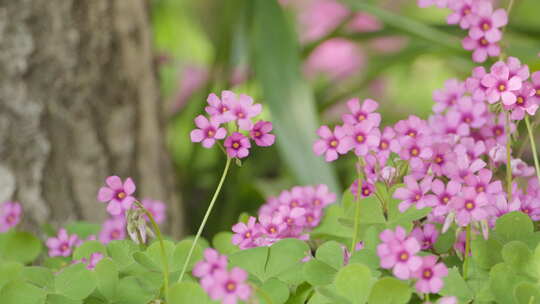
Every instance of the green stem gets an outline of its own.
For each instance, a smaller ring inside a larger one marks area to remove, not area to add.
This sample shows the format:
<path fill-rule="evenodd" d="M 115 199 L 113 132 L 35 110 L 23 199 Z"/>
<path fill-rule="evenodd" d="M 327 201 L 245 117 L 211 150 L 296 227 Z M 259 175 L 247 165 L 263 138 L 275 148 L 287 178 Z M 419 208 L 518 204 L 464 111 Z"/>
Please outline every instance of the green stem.
<path fill-rule="evenodd" d="M 156 233 L 156 238 L 157 236 L 160 246 L 161 256 L 163 265 L 164 291 L 165 297 L 165 301 L 168 302 L 168 298 L 169 292 L 168 293 L 169 279 L 169 273 L 168 260 L 164 243 L 163 237 L 158 225 L 157 224 L 152 215 L 140 202 L 136 201 L 137 206 L 144 212 L 149 219 L 153 229 Z"/>
<path fill-rule="evenodd" d="M 510 203 L 512 200 L 512 178 L 511 157 L 511 144 L 510 123 L 510 116 L 509 111 L 506 111 L 505 134 L 506 132 L 506 149 L 507 159 L 506 178 L 507 188 L 508 202 Z"/>
<path fill-rule="evenodd" d="M 232 158 L 228 157 L 226 163 L 225 167 L 217 187 L 214 193 L 210 203 L 195 237 L 192 244 L 180 275 L 178 282 L 181 282 L 184 276 L 191 258 L 197 242 L 200 237 L 208 219 L 212 209 L 215 203 L 223 185 L 226 176 L 229 169 Z"/>
<path fill-rule="evenodd" d="M 470 252 L 471 232 L 471 226 L 469 223 L 466 228 L 466 236 L 465 253 L 463 267 L 463 276 L 464 280 L 467 280 L 468 268 L 469 258 Z"/>
<path fill-rule="evenodd" d="M 355 204 L 355 210 L 354 231 L 351 245 L 350 249 L 350 253 L 351 255 L 355 252 L 356 244 L 358 241 L 359 226 L 360 208 L 359 203 L 360 205 L 360 184 L 358 187 L 358 193 L 357 198 Z"/>
<path fill-rule="evenodd" d="M 534 160 L 536 171 L 538 181 L 540 184 L 540 166 L 537 153 L 535 141 L 531 124 L 528 115 L 526 115 L 525 120 L 531 145 L 532 152 Z"/>
<path fill-rule="evenodd" d="M 354 228 L 353 232 L 352 241 L 350 249 L 350 253 L 351 255 L 355 252 L 356 244 L 358 241 L 359 225 L 360 209 L 361 185 L 361 168 L 358 169 L 358 171 L 357 198 L 356 196 L 355 207 Z M 359 158 L 359 164 L 362 164 L 362 160 L 363 159 Z"/>

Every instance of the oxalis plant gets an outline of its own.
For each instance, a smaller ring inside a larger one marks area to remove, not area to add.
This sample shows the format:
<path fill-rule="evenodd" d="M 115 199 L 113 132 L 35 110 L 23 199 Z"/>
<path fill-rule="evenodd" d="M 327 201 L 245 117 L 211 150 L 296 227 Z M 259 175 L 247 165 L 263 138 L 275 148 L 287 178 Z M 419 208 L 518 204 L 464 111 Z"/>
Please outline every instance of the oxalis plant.
<path fill-rule="evenodd" d="M 426 119 L 412 116 L 393 125 L 382 126 L 377 101 L 352 99 L 347 102 L 348 112 L 342 116 L 343 124 L 334 127 L 322 126 L 316 131 L 320 139 L 313 144 L 313 152 L 331 162 L 351 152 L 356 158 L 355 179 L 339 198 L 326 185 L 296 186 L 266 200 L 255 216 L 242 217 L 229 231 L 219 233 L 209 242 L 201 236 L 231 167 L 245 161 L 254 146 L 267 147 L 279 139 L 272 134 L 272 123 L 258 119 L 263 107 L 247 95 L 224 91 L 219 95 L 209 94 L 206 115 L 197 116 L 190 140 L 207 148 L 217 147 L 223 151 L 225 161 L 224 170 L 196 235 L 178 242 L 164 238 L 158 226 L 165 220 L 165 206 L 162 202 L 137 198 L 135 182 L 130 178 L 108 176 L 96 199 L 105 204 L 110 217 L 101 225 L 77 222 L 60 229 L 42 243 L 37 237 L 16 229 L 23 210 L 17 201 L 0 204 L 0 303 L 48 303 L 52 304 L 91 303 L 265 303 L 269 304 L 384 303 L 540 303 L 540 235 L 534 223 L 540 219 L 540 171 L 531 119 L 540 104 L 540 72 L 533 73 L 515 57 L 508 56 L 500 46 L 512 1 L 506 9 L 494 8 L 491 2 L 478 0 L 420 0 L 420 6 L 435 5 L 452 10 L 447 22 L 468 31 L 462 47 L 473 52 L 473 61 L 480 63 L 494 56 L 495 63 L 475 68 L 467 80 L 447 80 L 444 88 L 435 92 L 433 114 Z M 534 160 L 534 168 L 520 159 L 520 152 L 512 148 L 518 126 L 524 120 Z"/>

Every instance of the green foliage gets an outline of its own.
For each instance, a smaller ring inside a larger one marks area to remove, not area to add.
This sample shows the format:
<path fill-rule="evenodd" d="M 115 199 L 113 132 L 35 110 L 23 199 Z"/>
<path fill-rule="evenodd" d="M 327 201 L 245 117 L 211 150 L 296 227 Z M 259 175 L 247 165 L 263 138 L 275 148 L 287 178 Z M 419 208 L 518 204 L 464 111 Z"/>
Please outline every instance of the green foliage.
<path fill-rule="evenodd" d="M 54 281 L 55 287 L 55 291 L 59 294 L 63 295 L 68 298 L 75 300 L 82 300 L 91 294 L 96 287 L 96 280 L 94 275 L 86 268 L 84 264 L 79 263 L 69 266 L 56 276 Z"/>
<path fill-rule="evenodd" d="M 409 285 L 404 282 L 394 278 L 386 277 L 379 280 L 374 284 L 373 288 L 369 297 L 369 303 L 392 304 L 401 304 L 408 303 L 411 297 L 412 291 Z"/>
<path fill-rule="evenodd" d="M 12 231 L 4 234 L 0 234 L 0 261 L 4 260 L 20 262 L 26 264 L 33 262 L 38 257 L 41 252 L 42 248 L 41 242 L 36 237 L 29 233 L 23 232 Z"/>
<path fill-rule="evenodd" d="M 208 303 L 211 301 L 200 285 L 192 282 L 181 282 L 173 285 L 170 289 L 170 294 L 169 298 L 170 304 L 185 304 L 198 303 L 203 304 Z"/>

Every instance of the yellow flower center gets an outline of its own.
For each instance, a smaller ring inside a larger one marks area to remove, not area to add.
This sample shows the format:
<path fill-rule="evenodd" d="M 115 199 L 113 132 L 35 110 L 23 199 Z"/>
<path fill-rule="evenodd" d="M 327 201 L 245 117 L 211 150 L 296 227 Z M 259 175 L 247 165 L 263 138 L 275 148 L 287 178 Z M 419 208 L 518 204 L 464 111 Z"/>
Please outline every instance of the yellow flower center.
<path fill-rule="evenodd" d="M 420 152 L 418 148 L 414 148 L 412 149 L 411 150 L 411 154 L 414 156 L 418 156 Z"/>
<path fill-rule="evenodd" d="M 470 202 L 466 202 L 465 204 L 465 208 L 468 210 L 470 210 L 474 209 L 474 203 L 469 201 Z"/>
<path fill-rule="evenodd" d="M 517 104 L 521 105 L 525 104 L 523 103 L 525 102 L 523 97 L 522 96 L 518 96 L 517 99 Z"/>
<path fill-rule="evenodd" d="M 228 282 L 226 285 L 226 290 L 231 292 L 235 290 L 236 288 L 236 284 L 232 282 Z"/>
<path fill-rule="evenodd" d="M 502 92 L 506 90 L 506 86 L 504 84 L 501 84 L 498 86 L 498 90 Z"/>
<path fill-rule="evenodd" d="M 117 195 L 118 198 L 120 199 L 124 199 L 126 197 L 126 193 L 122 191 L 123 192 L 119 192 Z"/>
<path fill-rule="evenodd" d="M 365 138 L 363 135 L 358 135 L 356 138 L 357 142 L 361 143 L 364 142 Z"/>
<path fill-rule="evenodd" d="M 234 149 L 238 149 L 240 146 L 240 144 L 238 142 L 234 142 L 232 145 L 232 146 Z"/>
<path fill-rule="evenodd" d="M 330 142 L 330 146 L 334 148 L 338 146 L 338 142 L 336 140 L 333 140 Z"/>

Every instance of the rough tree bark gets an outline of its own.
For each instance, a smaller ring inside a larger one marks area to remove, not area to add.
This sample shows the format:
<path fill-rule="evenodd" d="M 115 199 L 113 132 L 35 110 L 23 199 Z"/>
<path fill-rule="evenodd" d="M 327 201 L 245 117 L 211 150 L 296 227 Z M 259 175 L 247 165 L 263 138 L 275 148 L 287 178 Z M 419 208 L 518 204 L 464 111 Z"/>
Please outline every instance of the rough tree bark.
<path fill-rule="evenodd" d="M 147 0 L 0 0 L 0 200 L 18 200 L 25 209 L 24 226 L 33 229 L 46 222 L 57 226 L 75 219 L 100 221 L 106 217 L 104 206 L 96 202 L 97 191 L 107 175 L 131 176 L 136 180 L 139 195 L 165 201 L 169 206 L 169 230 L 175 235 L 182 235 L 182 214 L 178 195 L 175 195 L 172 169 L 164 149 L 163 123 L 157 82 L 152 59 L 151 34 L 149 26 Z"/>

